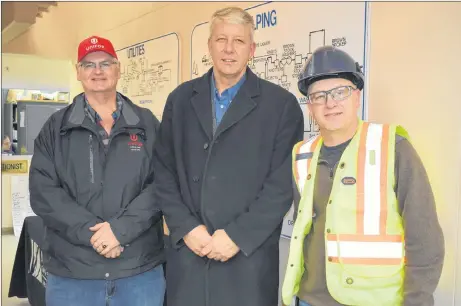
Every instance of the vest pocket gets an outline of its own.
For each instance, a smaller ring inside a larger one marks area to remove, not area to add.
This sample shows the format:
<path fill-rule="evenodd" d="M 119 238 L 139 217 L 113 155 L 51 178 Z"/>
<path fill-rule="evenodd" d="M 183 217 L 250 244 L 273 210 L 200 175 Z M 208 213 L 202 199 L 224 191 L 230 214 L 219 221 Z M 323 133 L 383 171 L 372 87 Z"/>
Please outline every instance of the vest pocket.
<path fill-rule="evenodd" d="M 384 288 L 398 286 L 403 280 L 404 265 L 398 267 L 396 266 L 367 266 L 353 267 L 346 269 L 342 269 L 340 276 L 340 282 L 343 287 L 350 288 L 363 289 Z"/>
<path fill-rule="evenodd" d="M 327 263 L 327 280 L 328 290 L 334 299 L 344 305 L 365 306 L 373 305 L 374 306 L 397 306 L 402 305 L 403 295 L 404 273 L 404 265 L 398 266 L 373 266 L 367 265 L 355 266 L 348 265 L 345 267 L 340 264 Z"/>

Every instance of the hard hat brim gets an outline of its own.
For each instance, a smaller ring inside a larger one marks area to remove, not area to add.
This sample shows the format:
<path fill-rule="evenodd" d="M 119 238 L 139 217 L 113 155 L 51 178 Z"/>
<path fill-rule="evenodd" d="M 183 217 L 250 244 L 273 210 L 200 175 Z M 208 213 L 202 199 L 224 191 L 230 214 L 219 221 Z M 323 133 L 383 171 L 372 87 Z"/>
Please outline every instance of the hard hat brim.
<path fill-rule="evenodd" d="M 298 88 L 301 93 L 305 96 L 307 96 L 309 86 L 318 81 L 326 79 L 335 78 L 340 78 L 345 79 L 350 81 L 360 90 L 362 90 L 364 86 L 364 77 L 362 73 L 356 72 L 333 72 L 329 73 L 324 73 L 309 77 L 299 79 L 298 84 Z"/>

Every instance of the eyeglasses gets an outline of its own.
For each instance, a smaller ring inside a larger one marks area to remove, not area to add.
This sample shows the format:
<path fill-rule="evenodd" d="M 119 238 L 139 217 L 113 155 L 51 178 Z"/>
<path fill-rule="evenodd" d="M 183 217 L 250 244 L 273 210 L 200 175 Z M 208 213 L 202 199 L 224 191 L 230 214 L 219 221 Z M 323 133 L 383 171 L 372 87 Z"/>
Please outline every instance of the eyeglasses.
<path fill-rule="evenodd" d="M 78 65 L 81 67 L 85 70 L 88 71 L 96 69 L 96 68 L 98 65 L 100 69 L 104 71 L 108 70 L 111 66 L 119 63 L 116 61 L 103 61 L 98 63 L 92 62 L 82 62 Z"/>
<path fill-rule="evenodd" d="M 324 105 L 327 101 L 328 95 L 330 95 L 333 100 L 336 101 L 342 101 L 351 96 L 352 92 L 357 89 L 351 86 L 340 86 L 327 91 L 320 91 L 312 93 L 308 95 L 308 103 L 311 104 Z"/>

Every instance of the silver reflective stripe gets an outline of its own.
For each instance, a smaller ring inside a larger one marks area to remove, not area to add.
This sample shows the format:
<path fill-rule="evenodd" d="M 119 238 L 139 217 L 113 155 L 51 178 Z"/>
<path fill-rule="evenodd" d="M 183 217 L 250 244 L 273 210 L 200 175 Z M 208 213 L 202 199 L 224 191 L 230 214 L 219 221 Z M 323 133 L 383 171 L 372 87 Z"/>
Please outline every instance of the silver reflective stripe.
<path fill-rule="evenodd" d="M 298 184 L 300 193 L 302 196 L 304 186 L 307 179 L 309 168 L 308 170 L 309 161 L 313 156 L 313 152 L 315 148 L 312 148 L 312 144 L 313 145 L 318 136 L 314 137 L 307 142 L 301 145 L 299 152 L 296 157 L 296 164 L 298 175 Z"/>
<path fill-rule="evenodd" d="M 387 211 L 382 211 L 382 204 L 385 208 L 388 203 L 381 203 L 382 199 L 381 192 L 385 192 L 386 188 L 381 187 L 381 177 L 383 169 L 381 169 L 381 155 L 383 154 L 387 155 L 387 152 L 382 152 L 382 139 L 384 126 L 381 124 L 369 124 L 366 139 L 366 147 L 367 153 L 365 157 L 364 180 L 364 203 L 363 220 L 364 226 L 363 230 L 365 235 L 382 235 L 386 233 L 380 232 L 381 218 L 381 214 L 387 214 Z"/>

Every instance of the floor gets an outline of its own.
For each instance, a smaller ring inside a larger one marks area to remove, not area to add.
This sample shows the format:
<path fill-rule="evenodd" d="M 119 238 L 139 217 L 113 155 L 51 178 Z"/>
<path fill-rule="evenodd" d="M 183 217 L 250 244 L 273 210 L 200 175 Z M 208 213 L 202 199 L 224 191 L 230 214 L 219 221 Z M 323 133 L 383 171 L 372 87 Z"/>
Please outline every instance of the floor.
<path fill-rule="evenodd" d="M 0 268 L 2 276 L 1 283 L 2 281 L 1 292 L 2 297 L 1 302 L 1 306 L 29 306 L 28 299 L 8 298 L 9 288 L 13 265 L 17 247 L 18 242 L 18 238 L 12 235 L 2 235 L 1 238 L 1 268 Z"/>

